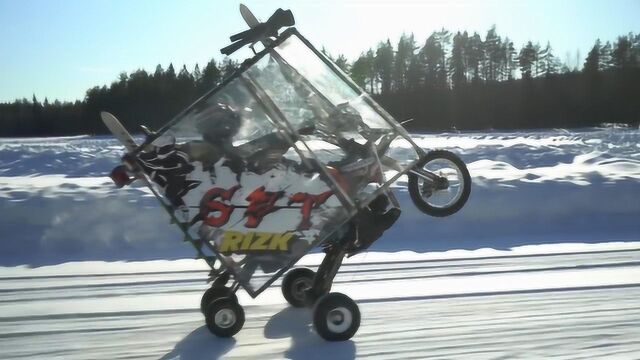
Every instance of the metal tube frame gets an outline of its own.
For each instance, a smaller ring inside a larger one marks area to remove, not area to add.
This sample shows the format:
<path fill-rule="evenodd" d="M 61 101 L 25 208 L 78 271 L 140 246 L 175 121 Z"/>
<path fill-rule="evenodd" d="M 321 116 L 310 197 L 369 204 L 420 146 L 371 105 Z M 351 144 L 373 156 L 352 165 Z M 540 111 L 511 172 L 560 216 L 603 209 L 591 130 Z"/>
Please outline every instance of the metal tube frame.
<path fill-rule="evenodd" d="M 410 143 L 420 157 L 427 153 L 417 145 L 403 127 L 398 124 L 393 118 L 345 74 L 319 51 L 294 28 L 288 28 L 272 42 L 253 57 L 244 61 L 239 69 L 217 86 L 207 92 L 175 116 L 161 128 L 148 136 L 143 143 L 130 153 L 135 157 L 148 145 L 167 131 L 191 111 L 201 102 L 219 92 L 232 82 L 238 79 L 254 91 L 254 95 L 261 101 L 263 107 L 276 119 L 274 123 L 289 140 L 304 162 L 306 158 L 292 140 L 291 135 L 298 136 L 297 132 L 286 118 L 259 86 L 245 73 L 248 69 L 268 54 L 278 53 L 273 50 L 287 39 L 294 35 L 328 66 L 338 77 L 349 85 L 370 106 L 384 119 L 389 123 L 398 134 Z M 164 203 L 163 198 L 146 176 L 143 174 L 146 184 L 175 222 L 179 224 L 181 229 L 185 235 L 185 240 L 190 242 L 197 251 L 198 257 L 203 257 L 210 267 L 214 268 L 216 258 L 233 273 L 232 267 L 228 266 L 225 258 L 215 250 L 208 241 L 194 240 L 189 233 L 188 229 L 183 228 L 169 206 Z M 381 193 L 386 191 L 400 177 L 410 171 L 414 174 L 413 167 L 417 160 L 388 180 L 361 202 L 354 204 L 350 197 L 344 192 L 325 168 L 321 166 L 321 170 L 330 180 L 332 189 L 337 190 L 336 194 L 346 207 L 349 218 L 342 223 L 346 223 L 356 212 L 358 208 L 365 206 Z M 245 288 L 251 297 L 256 297 L 283 273 L 295 263 L 296 259 L 292 263 L 278 271 L 269 281 L 255 291 Z M 204 244 L 215 256 L 209 256 L 204 253 L 198 243 Z M 303 140 L 305 146 L 314 159 L 318 161 L 317 156 Z M 310 84 L 304 83 L 315 93 L 320 93 Z M 240 284 L 235 282 L 233 286 L 235 292 Z M 328 100 L 321 97 L 324 102 Z"/>

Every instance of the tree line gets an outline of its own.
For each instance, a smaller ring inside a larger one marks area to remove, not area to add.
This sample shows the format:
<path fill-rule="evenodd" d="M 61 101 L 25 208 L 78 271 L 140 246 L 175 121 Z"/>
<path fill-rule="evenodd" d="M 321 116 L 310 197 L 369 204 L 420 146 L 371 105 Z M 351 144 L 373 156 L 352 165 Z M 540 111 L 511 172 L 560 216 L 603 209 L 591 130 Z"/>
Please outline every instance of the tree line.
<path fill-rule="evenodd" d="M 563 62 L 554 52 L 550 43 L 543 45 L 529 41 L 518 50 L 508 37 L 501 37 L 493 26 L 483 37 L 476 33 L 458 32 L 454 34 L 444 29 L 434 32 L 420 45 L 412 35 L 402 35 L 394 47 L 389 39 L 364 52 L 352 63 L 342 54 L 333 60 L 399 120 L 414 119 L 407 126 L 414 131 L 428 131 L 456 129 L 502 129 L 593 126 L 605 122 L 615 122 L 636 125 L 640 122 L 640 102 L 636 99 L 640 91 L 640 34 L 621 35 L 613 43 L 597 40 L 582 64 Z M 83 100 L 74 102 L 40 101 L 35 97 L 0 104 L 0 136 L 40 136 L 107 133 L 97 114 L 104 110 L 115 113 L 128 128 L 135 129 L 138 124 L 146 124 L 152 129 L 160 127 L 181 110 L 238 68 L 238 63 L 228 59 L 219 62 L 213 59 L 201 69 L 198 64 L 191 72 L 184 65 L 177 73 L 171 63 L 166 70 L 159 64 L 153 73 L 137 70 L 130 74 L 123 73 L 109 86 L 94 87 L 88 90 Z"/>
<path fill-rule="evenodd" d="M 46 98 L 41 103 L 34 94 L 31 100 L 21 99 L 10 103 L 0 104 L 0 136 L 44 136 L 90 134 L 104 134 L 108 132 L 99 118 L 100 111 L 109 111 L 117 115 L 124 125 L 136 132 L 139 124 L 145 124 L 153 129 L 161 127 L 175 115 L 204 93 L 220 83 L 227 76 L 233 73 L 239 66 L 237 62 L 226 58 L 220 63 L 213 59 L 201 70 L 198 63 L 191 72 L 184 65 L 177 73 L 172 63 L 165 69 L 158 64 L 153 74 L 141 69 L 128 74 L 122 72 L 118 79 L 109 86 L 96 86 L 88 90 L 83 101 L 67 102 L 49 102 Z"/>
<path fill-rule="evenodd" d="M 388 40 L 361 54 L 352 64 L 342 61 L 345 57 L 337 57 L 336 62 L 350 73 L 355 82 L 371 94 L 399 120 L 414 119 L 406 126 L 415 131 L 453 129 L 502 129 L 593 126 L 607 121 L 637 125 L 640 121 L 640 102 L 637 97 L 640 92 L 640 34 L 620 35 L 614 43 L 597 40 L 581 65 L 561 61 L 548 41 L 544 46 L 529 41 L 518 50 L 508 37 L 502 38 L 493 26 L 489 29 L 483 39 L 478 33 L 458 32 L 454 34 L 444 29 L 432 33 L 421 46 L 412 35 L 402 35 L 395 46 Z"/>

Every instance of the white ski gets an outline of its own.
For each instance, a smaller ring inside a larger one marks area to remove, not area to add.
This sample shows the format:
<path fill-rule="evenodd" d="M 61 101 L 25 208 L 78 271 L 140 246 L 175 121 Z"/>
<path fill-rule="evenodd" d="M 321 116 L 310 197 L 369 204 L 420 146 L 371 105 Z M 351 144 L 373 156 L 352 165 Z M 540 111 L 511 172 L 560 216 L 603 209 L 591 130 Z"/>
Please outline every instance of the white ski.
<path fill-rule="evenodd" d="M 134 151 L 137 147 L 136 143 L 131 135 L 115 116 L 108 112 L 100 112 L 100 114 L 102 121 L 115 137 L 124 145 L 128 152 Z"/>
<path fill-rule="evenodd" d="M 241 15 L 242 17 L 250 28 L 254 28 L 255 27 L 261 23 L 253 14 L 248 8 L 248 7 L 243 4 L 239 5 Z"/>

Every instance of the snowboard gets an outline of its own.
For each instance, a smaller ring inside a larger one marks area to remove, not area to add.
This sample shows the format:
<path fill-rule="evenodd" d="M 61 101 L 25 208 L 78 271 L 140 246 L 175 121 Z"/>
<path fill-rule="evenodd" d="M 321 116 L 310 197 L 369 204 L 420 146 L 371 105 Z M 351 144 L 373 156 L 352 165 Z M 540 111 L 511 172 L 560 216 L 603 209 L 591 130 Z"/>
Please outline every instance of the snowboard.
<path fill-rule="evenodd" d="M 138 145 L 122 123 L 111 113 L 103 111 L 100 114 L 102 120 L 105 125 L 119 142 L 125 147 L 128 153 L 135 151 Z M 186 226 L 180 222 L 176 217 L 173 208 L 164 201 L 151 182 L 144 173 L 141 171 L 135 174 L 136 178 L 142 181 L 145 186 L 150 189 L 155 197 L 159 200 L 161 204 L 169 214 L 171 218 L 171 222 L 177 224 L 181 227 Z"/>
<path fill-rule="evenodd" d="M 133 152 L 137 147 L 136 143 L 131 135 L 115 116 L 108 112 L 103 111 L 100 114 L 102 120 L 105 125 L 127 150 L 129 152 Z"/>

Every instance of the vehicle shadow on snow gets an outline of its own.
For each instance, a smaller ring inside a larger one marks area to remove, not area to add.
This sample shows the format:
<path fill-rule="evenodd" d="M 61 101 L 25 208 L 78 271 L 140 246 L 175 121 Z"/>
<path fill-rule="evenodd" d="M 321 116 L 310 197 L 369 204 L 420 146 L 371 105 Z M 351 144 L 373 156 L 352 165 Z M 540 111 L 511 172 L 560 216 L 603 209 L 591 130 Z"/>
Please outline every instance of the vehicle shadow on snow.
<path fill-rule="evenodd" d="M 206 326 L 202 326 L 193 331 L 178 343 L 175 346 L 173 350 L 162 357 L 161 360 L 185 360 L 208 359 L 217 359 L 222 357 L 234 347 L 236 342 L 235 338 L 219 338 L 212 336 Z"/>
<path fill-rule="evenodd" d="M 342 342 L 329 342 L 322 339 L 318 334 L 313 331 L 311 313 L 310 309 L 304 309 L 288 307 L 273 316 L 266 324 L 264 330 L 264 336 L 268 339 L 275 339 L 291 337 L 291 346 L 282 356 L 291 359 L 334 359 L 339 360 L 354 359 L 356 355 L 356 347 L 354 342 L 350 340 Z"/>

